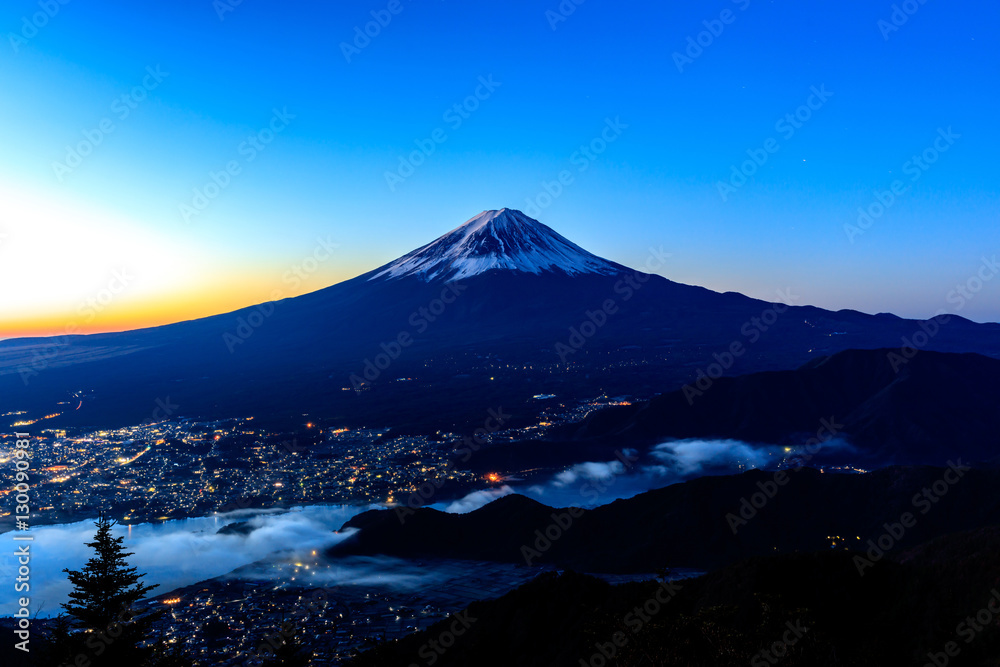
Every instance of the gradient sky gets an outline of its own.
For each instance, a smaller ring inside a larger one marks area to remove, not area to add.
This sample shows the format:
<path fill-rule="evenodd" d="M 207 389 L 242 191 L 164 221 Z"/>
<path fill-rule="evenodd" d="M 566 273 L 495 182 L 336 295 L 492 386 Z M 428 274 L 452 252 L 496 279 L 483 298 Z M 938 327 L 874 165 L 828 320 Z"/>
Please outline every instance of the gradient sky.
<path fill-rule="evenodd" d="M 674 280 L 775 300 L 775 290 L 789 288 L 803 303 L 921 317 L 956 308 L 948 293 L 982 271 L 982 259 L 1000 255 L 998 86 L 1000 4 L 930 0 L 895 26 L 892 1 L 584 2 L 562 17 L 559 2 L 466 3 L 444 0 L 400 0 L 390 22 L 348 61 L 342 49 L 389 1 L 289 2 L 246 0 L 220 15 L 232 0 L 175 0 L 158 3 L 70 1 L 48 18 L 37 1 L 8 0 L 0 12 L 0 251 L 0 337 L 131 328 L 197 317 L 324 287 L 389 261 L 453 228 L 484 209 L 511 207 L 526 211 L 592 252 L 630 266 L 644 265 L 650 246 L 673 254 L 660 273 Z M 909 187 L 853 243 L 845 229 L 898 177 Z M 1000 321 L 999 278 L 964 301 L 960 314 L 979 321 Z M 241 170 L 202 211 L 185 221 L 180 208 L 233 160 Z M 779 149 L 724 201 L 717 185 L 770 139 Z M 411 175 L 391 189 L 384 176 L 439 128 L 446 137 Z M 295 116 L 252 160 L 240 144 L 270 124 L 275 109 Z M 600 136 L 608 118 L 628 125 L 584 170 L 574 153 Z M 833 94 L 791 133 L 778 123 L 823 86 Z M 912 160 L 949 128 L 958 136 L 914 182 Z M 481 77 L 500 83 L 458 126 L 448 110 L 476 93 Z M 54 168 L 87 134 L 102 141 L 69 173 Z M 574 181 L 533 212 L 530 204 L 565 169 Z M 288 274 L 324 245 L 339 244 L 328 258 L 294 280 Z M 679 68 L 674 55 L 719 26 L 698 54 Z M 150 89 L 128 108 L 120 98 L 145 82 Z"/>

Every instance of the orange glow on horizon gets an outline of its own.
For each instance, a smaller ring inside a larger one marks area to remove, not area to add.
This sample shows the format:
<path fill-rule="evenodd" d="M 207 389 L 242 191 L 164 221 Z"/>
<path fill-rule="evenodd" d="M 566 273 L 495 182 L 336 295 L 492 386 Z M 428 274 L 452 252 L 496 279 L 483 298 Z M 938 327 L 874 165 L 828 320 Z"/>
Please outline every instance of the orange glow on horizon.
<path fill-rule="evenodd" d="M 0 340 L 25 337 L 53 337 L 67 335 L 92 334 L 127 331 L 170 324 L 222 314 L 270 301 L 276 296 L 280 299 L 303 295 L 347 279 L 354 275 L 334 277 L 331 282 L 324 284 L 319 279 L 305 283 L 297 290 L 290 290 L 270 276 L 244 276 L 227 278 L 227 284 L 197 291 L 187 291 L 142 302 L 133 299 L 110 303 L 107 307 L 95 313 L 83 304 L 76 312 L 28 314 L 0 322 Z"/>

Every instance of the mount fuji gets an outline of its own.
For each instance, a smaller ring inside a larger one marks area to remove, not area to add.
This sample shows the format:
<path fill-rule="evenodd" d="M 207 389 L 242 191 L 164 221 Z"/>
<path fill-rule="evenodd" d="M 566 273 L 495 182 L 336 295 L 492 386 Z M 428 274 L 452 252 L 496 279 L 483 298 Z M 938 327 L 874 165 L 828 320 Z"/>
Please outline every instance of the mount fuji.
<path fill-rule="evenodd" d="M 72 395 L 83 397 L 81 408 L 46 421 L 48 427 L 121 425 L 145 421 L 166 400 L 177 415 L 203 419 L 252 414 L 263 418 L 320 420 L 432 430 L 481 424 L 487 409 L 502 405 L 506 411 L 527 418 L 537 411 L 532 396 L 553 393 L 565 401 L 605 394 L 645 396 L 677 389 L 700 378 L 796 368 L 812 359 L 850 348 L 900 348 L 908 340 L 923 340 L 921 347 L 946 352 L 975 352 L 1000 358 L 1000 325 L 974 323 L 954 316 L 929 322 L 761 301 L 731 292 L 719 293 L 632 269 L 591 253 L 513 208 L 485 211 L 435 240 L 365 274 L 315 292 L 207 318 L 123 333 L 0 341 L 0 402 L 11 410 L 47 410 Z"/>
<path fill-rule="evenodd" d="M 450 232 L 379 269 L 369 280 L 415 276 L 427 282 L 439 278 L 449 281 L 461 280 L 491 271 L 516 271 L 538 275 L 545 273 L 614 275 L 629 272 L 627 268 L 593 255 L 560 235 L 550 228 L 518 211 L 509 209 L 483 212 Z"/>

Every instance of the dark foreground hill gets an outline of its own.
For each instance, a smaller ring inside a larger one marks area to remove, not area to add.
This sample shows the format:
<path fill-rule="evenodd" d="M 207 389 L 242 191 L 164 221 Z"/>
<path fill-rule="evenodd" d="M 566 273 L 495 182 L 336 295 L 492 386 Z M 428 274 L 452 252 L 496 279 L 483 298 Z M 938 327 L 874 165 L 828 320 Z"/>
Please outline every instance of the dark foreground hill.
<path fill-rule="evenodd" d="M 552 509 L 520 495 L 507 496 L 465 515 L 448 514 L 431 509 L 373 510 L 352 518 L 345 526 L 359 531 L 336 547 L 333 554 L 382 554 L 403 557 L 437 557 L 554 564 L 582 571 L 648 573 L 662 567 L 712 569 L 752 556 L 848 548 L 869 550 L 869 539 L 883 552 L 892 554 L 952 532 L 1000 523 L 1000 470 L 955 468 L 895 467 L 861 475 L 823 473 L 807 468 L 780 474 L 756 471 L 734 476 L 703 477 L 588 510 Z"/>
<path fill-rule="evenodd" d="M 380 646 L 351 662 L 352 667 L 388 667 L 435 664 L 439 667 L 520 665 L 524 667 L 575 667 L 590 665 L 654 665 L 668 667 L 731 667 L 781 665 L 795 667 L 995 666 L 1000 658 L 1000 614 L 989 609 L 992 600 L 1000 601 L 1000 528 L 995 526 L 950 536 L 918 551 L 903 564 L 883 560 L 860 576 L 855 565 L 855 554 L 843 551 L 762 557 L 743 561 L 698 579 L 613 586 L 588 576 L 571 573 L 545 575 L 494 601 L 480 602 L 421 633 Z M 950 553 L 947 560 L 938 560 L 936 554 Z"/>

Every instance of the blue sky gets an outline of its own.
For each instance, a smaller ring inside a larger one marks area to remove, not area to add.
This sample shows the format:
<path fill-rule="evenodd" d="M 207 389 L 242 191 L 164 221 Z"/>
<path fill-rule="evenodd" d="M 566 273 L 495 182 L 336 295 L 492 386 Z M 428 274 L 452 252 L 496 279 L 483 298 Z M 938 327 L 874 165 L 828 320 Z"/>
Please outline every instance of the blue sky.
<path fill-rule="evenodd" d="M 486 208 L 523 209 L 591 251 L 627 265 L 642 266 L 652 245 L 673 254 L 661 273 L 675 280 L 774 300 L 776 290 L 790 288 L 804 303 L 920 317 L 956 308 L 948 293 L 983 272 L 983 260 L 1000 253 L 996 162 L 1000 5 L 980 2 L 831 2 L 555 2 L 460 3 L 446 0 L 303 2 L 183 0 L 151 6 L 112 0 L 103 3 L 10 0 L 0 11 L 0 128 L 0 281 L 0 330 L 60 333 L 61 323 L 80 318 L 80 304 L 107 288 L 116 270 L 133 276 L 89 325 L 106 329 L 194 317 L 322 287 L 372 268 L 431 240 Z M 971 319 L 1000 321 L 1000 280 L 985 280 L 958 312 Z M 338 248 L 295 285 L 286 275 L 325 242 Z M 858 228 L 859 206 L 878 214 Z M 68 153 L 91 143 L 78 165 Z M 413 171 L 399 165 L 420 150 Z"/>

